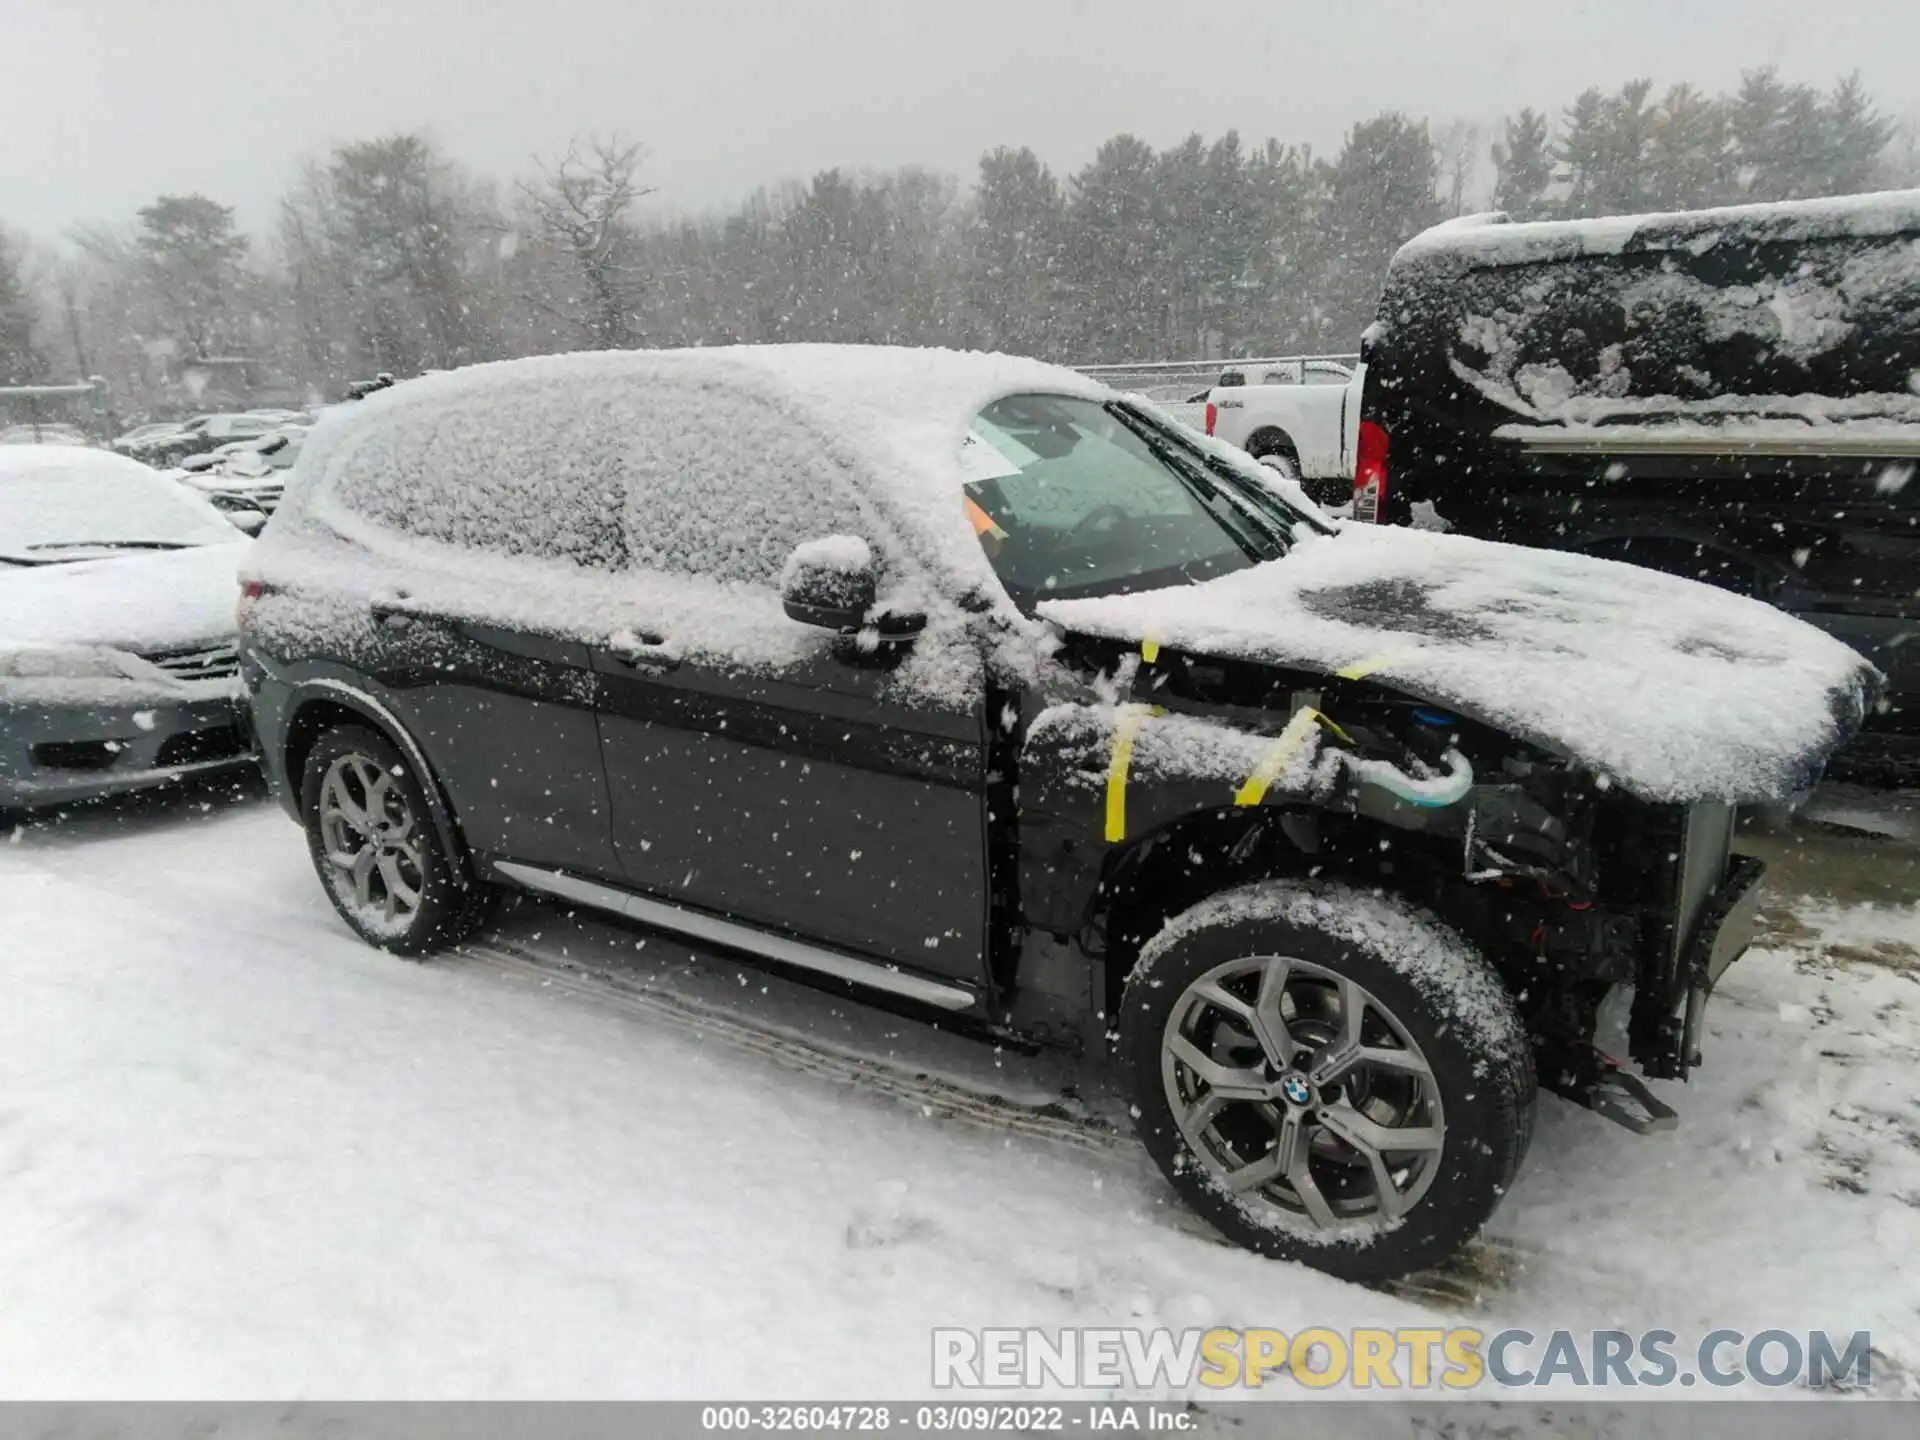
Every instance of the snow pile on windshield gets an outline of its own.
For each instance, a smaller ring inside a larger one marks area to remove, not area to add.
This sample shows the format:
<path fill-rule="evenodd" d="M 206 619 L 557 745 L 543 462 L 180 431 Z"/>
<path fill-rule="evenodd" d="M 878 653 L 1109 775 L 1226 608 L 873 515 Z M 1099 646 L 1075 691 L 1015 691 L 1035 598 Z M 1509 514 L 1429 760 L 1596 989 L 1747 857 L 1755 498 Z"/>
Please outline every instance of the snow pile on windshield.
<path fill-rule="evenodd" d="M 11 554 L 57 559 L 60 549 L 117 544 L 204 545 L 233 541 L 237 532 L 205 502 L 139 462 L 106 451 L 60 446 L 0 447 L 0 557 Z"/>
<path fill-rule="evenodd" d="M 1714 427 L 1740 415 L 1742 427 L 1805 437 L 1804 425 L 1920 425 L 1910 392 L 1911 337 L 1920 327 L 1920 190 L 1825 201 L 1563 222 L 1444 225 L 1415 238 L 1397 255 L 1375 338 L 1442 348 L 1452 373 L 1494 404 L 1532 421 L 1581 425 L 1683 422 Z"/>
<path fill-rule="evenodd" d="M 1193 586 L 1041 605 L 1041 616 L 1080 632 L 1194 653 L 1306 668 L 1331 675 L 1350 668 L 1370 681 L 1479 717 L 1520 738 L 1567 754 L 1649 801 L 1754 800 L 1796 794 L 1814 779 L 1819 763 L 1859 725 L 1875 672 L 1846 646 L 1758 601 L 1616 562 L 1398 528 L 1357 527 L 1300 545 L 1287 558 Z M 1337 689 L 1322 707 L 1339 720 Z"/>

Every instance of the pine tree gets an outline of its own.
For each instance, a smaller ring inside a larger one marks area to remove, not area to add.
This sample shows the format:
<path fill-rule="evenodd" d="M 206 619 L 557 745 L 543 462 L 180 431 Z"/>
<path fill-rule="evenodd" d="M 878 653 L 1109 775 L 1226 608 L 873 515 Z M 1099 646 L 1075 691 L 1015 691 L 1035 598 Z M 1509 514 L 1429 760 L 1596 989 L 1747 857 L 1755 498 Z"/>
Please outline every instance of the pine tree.
<path fill-rule="evenodd" d="M 981 158 L 975 197 L 966 230 L 967 304 L 977 343 L 1014 352 L 1064 360 L 1074 338 L 1067 331 L 1061 272 L 1067 204 L 1059 182 L 1031 149 L 996 149 Z"/>
<path fill-rule="evenodd" d="M 1553 160 L 1550 128 L 1545 116 L 1528 107 L 1503 122 L 1502 139 L 1494 143 L 1491 153 L 1496 170 L 1493 206 L 1519 222 L 1545 217 L 1548 207 L 1547 195 L 1553 181 Z"/>
<path fill-rule="evenodd" d="M 1325 305 L 1314 339 L 1315 346 L 1343 350 L 1355 348 L 1362 330 L 1371 322 L 1386 266 L 1398 246 L 1439 219 L 1437 162 L 1427 125 L 1390 111 L 1355 126 L 1347 135 L 1341 154 L 1329 170 L 1323 230 L 1329 262 L 1323 285 Z"/>
<path fill-rule="evenodd" d="M 1067 246 L 1069 285 L 1081 323 L 1076 342 L 1085 353 L 1118 360 L 1152 359 L 1156 356 L 1164 329 L 1166 291 L 1159 272 L 1165 237 L 1161 227 L 1156 184 L 1157 156 L 1150 146 L 1133 135 L 1119 135 L 1102 144 L 1092 163 L 1074 177 Z"/>
<path fill-rule="evenodd" d="M 1856 72 L 1837 83 L 1826 99 L 1823 110 L 1826 143 L 1820 160 L 1824 188 L 1818 193 L 1845 194 L 1875 189 L 1885 173 L 1887 150 L 1898 129 L 1896 122 L 1878 111 Z"/>
<path fill-rule="evenodd" d="M 1734 197 L 1727 104 L 1722 100 L 1706 95 L 1686 83 L 1672 86 L 1661 99 L 1652 129 L 1646 162 L 1646 197 L 1653 207 L 1663 209 L 1697 208 L 1726 201 Z"/>
<path fill-rule="evenodd" d="M 140 210 L 134 244 L 147 279 L 160 301 L 174 335 L 188 358 L 203 358 L 223 348 L 236 327 L 234 311 L 243 280 L 241 265 L 249 244 L 235 226 L 233 210 L 200 194 L 166 195 Z"/>

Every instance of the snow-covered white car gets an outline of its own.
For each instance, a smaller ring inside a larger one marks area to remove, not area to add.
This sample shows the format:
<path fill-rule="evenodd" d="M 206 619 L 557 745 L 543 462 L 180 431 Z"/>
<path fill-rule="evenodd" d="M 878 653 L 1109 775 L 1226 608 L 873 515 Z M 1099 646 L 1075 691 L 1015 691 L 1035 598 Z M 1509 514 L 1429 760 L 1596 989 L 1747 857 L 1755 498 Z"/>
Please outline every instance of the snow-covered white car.
<path fill-rule="evenodd" d="M 204 501 L 138 462 L 104 451 L 50 446 L 0 449 L 0 810 L 32 807 L 165 783 L 190 775 L 251 764 L 251 748 L 237 696 L 233 611 L 237 568 L 249 542 Z"/>
<path fill-rule="evenodd" d="M 1307 359 L 1230 366 L 1205 398 L 1203 423 L 1206 433 L 1246 451 L 1265 464 L 1302 483 L 1316 499 L 1347 501 L 1354 474 L 1362 371 L 1331 360 Z"/>
<path fill-rule="evenodd" d="M 367 942 L 407 955 L 446 946 L 480 921 L 496 886 L 528 891 L 694 938 L 985 1036 L 1117 1052 L 1142 1139 L 1175 1188 L 1234 1242 L 1358 1278 L 1432 1264 L 1476 1231 L 1511 1184 L 1532 1130 L 1537 1084 L 1645 1130 L 1673 1114 L 1623 1066 L 1678 1080 L 1702 1060 L 1707 999 L 1749 937 L 1761 866 L 1730 851 L 1736 806 L 1797 794 L 1860 723 L 1875 672 L 1843 645 L 1759 602 L 1611 562 L 1418 531 L 1338 526 L 1248 458 L 1070 371 L 1008 357 L 875 347 L 781 346 L 543 357 L 415 379 L 331 417 L 314 432 L 282 507 L 243 569 L 242 668 L 267 771 L 338 914 Z"/>

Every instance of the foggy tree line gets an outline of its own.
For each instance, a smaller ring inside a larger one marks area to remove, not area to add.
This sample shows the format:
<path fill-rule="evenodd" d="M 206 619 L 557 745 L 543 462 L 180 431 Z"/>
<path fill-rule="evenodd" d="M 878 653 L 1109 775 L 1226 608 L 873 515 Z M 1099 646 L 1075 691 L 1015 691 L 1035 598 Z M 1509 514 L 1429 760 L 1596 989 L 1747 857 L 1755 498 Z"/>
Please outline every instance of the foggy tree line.
<path fill-rule="evenodd" d="M 0 382 L 105 375 L 124 412 L 186 408 L 180 377 L 202 359 L 243 357 L 299 394 L 334 397 L 349 379 L 577 348 L 816 340 L 984 346 L 1071 362 L 1352 349 L 1370 316 L 1385 262 L 1403 240 L 1446 215 L 1495 206 L 1523 219 L 1806 197 L 1920 182 L 1913 125 L 1899 126 L 1850 78 L 1821 91 L 1760 70 L 1725 95 L 1635 81 L 1612 93 L 1588 89 L 1553 117 L 1525 109 L 1493 128 L 1383 113 L 1354 125 L 1331 157 L 1299 145 L 1194 136 L 1160 151 L 1131 134 L 1110 138 L 1081 170 L 1061 175 L 1026 147 L 988 152 L 970 182 L 918 168 L 859 174 L 837 169 L 755 194 L 733 208 L 677 218 L 649 207 L 643 147 L 619 138 L 578 141 L 504 187 L 471 172 L 422 133 L 358 139 L 299 165 L 270 225 L 244 235 L 231 208 L 203 195 L 162 195 L 121 225 L 81 228 L 55 249 L 0 230 Z"/>

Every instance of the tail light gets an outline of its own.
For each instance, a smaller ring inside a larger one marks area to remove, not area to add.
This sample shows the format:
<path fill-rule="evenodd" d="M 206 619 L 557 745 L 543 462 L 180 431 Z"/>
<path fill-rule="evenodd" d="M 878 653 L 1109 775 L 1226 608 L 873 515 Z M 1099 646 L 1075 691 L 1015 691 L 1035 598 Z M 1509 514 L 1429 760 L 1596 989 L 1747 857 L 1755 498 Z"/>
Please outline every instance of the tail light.
<path fill-rule="evenodd" d="M 1204 419 L 1205 433 L 1211 438 L 1215 433 L 1217 418 L 1217 406 L 1210 400 L 1205 404 Z"/>
<path fill-rule="evenodd" d="M 1390 434 L 1376 422 L 1362 420 L 1359 425 L 1352 512 L 1354 520 L 1369 523 L 1386 523 L 1389 482 L 1388 455 Z"/>
<path fill-rule="evenodd" d="M 235 613 L 236 627 L 244 625 L 251 604 L 267 592 L 267 587 L 260 581 L 245 580 L 240 583 L 240 591 Z"/>

